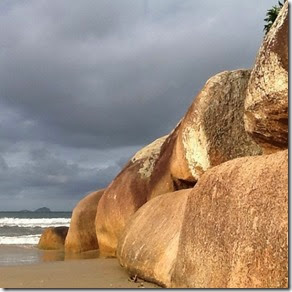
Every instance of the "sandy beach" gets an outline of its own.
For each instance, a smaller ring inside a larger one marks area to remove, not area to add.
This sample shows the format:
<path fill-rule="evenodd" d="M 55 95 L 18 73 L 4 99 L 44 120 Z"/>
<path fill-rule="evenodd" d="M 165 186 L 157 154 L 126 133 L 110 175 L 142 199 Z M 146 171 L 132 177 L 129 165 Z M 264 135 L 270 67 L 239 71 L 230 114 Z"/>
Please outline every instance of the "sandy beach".
<path fill-rule="evenodd" d="M 5 288 L 160 288 L 153 284 L 145 282 L 139 279 L 135 282 L 131 281 L 126 271 L 121 267 L 116 259 L 112 258 L 107 259 L 101 258 L 96 259 L 70 260 L 66 261 L 48 262 L 35 264 L 15 266 L 0 267 L 0 287 Z"/>

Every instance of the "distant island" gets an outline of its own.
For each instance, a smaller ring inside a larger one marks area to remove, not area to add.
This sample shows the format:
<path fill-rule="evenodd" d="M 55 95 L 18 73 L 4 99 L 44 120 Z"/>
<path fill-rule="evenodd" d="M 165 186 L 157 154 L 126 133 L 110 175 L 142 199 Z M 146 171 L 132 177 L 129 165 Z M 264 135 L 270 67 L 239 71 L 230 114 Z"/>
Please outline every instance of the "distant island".
<path fill-rule="evenodd" d="M 24 209 L 26 210 L 20 210 L 19 212 L 29 213 L 30 212 L 43 213 L 47 213 L 52 212 L 49 208 L 45 207 L 42 207 L 37 209 L 34 211 Z"/>
<path fill-rule="evenodd" d="M 34 211 L 35 212 L 42 213 L 51 212 L 51 210 L 50 209 L 46 207 L 41 207 L 43 208 L 39 208 Z"/>

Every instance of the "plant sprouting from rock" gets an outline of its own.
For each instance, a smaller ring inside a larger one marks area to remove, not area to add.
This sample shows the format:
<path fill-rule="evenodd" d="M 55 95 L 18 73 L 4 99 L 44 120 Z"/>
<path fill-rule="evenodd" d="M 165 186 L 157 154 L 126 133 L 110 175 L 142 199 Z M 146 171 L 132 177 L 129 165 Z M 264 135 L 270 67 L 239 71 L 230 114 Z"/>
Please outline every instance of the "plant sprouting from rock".
<path fill-rule="evenodd" d="M 264 20 L 266 23 L 264 27 L 265 34 L 267 34 L 268 33 L 270 29 L 277 17 L 283 5 L 284 4 L 279 1 L 278 0 L 278 5 L 273 6 L 272 8 L 268 10 L 266 14 L 266 18 Z"/>

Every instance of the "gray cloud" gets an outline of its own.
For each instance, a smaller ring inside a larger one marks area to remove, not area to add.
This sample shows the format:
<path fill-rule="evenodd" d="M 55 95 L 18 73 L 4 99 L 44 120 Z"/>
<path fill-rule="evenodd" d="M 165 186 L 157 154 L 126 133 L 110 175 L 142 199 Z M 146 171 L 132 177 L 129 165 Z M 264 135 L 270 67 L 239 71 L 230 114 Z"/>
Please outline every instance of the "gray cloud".
<path fill-rule="evenodd" d="M 55 210 L 64 210 L 64 205 L 60 204 L 59 199 L 70 198 L 70 203 L 65 205 L 67 210 L 73 207 L 80 198 L 90 191 L 106 187 L 111 180 L 113 175 L 119 171 L 120 167 L 120 162 L 124 157 L 119 157 L 119 153 L 115 153 L 117 161 L 107 159 L 102 162 L 90 164 L 88 158 L 84 157 L 84 161 L 80 163 L 72 161 L 69 157 L 65 159 L 54 153 L 58 153 L 58 149 L 53 147 L 52 152 L 45 148 L 38 147 L 29 151 L 18 152 L 17 157 L 12 157 L 8 154 L 6 154 L 11 165 L 8 165 L 3 157 L 0 157 L 0 183 L 2 190 L 6 190 L 1 195 L 8 201 L 7 205 L 14 210 L 25 208 L 31 208 L 32 202 L 35 206 L 37 202 L 48 205 Z"/>
<path fill-rule="evenodd" d="M 93 188 L 103 187 L 114 177 L 125 162 L 139 147 L 170 131 L 185 112 L 196 94 L 209 77 L 220 71 L 252 66 L 263 35 L 262 29 L 266 10 L 274 4 L 273 0 L 249 1 L 138 0 L 111 1 L 107 0 L 89 0 L 81 1 L 53 0 L 7 1 L 0 1 L 0 126 L 1 175 L 0 198 L 4 209 L 11 208 L 14 198 L 21 195 L 27 203 L 37 205 L 43 200 L 49 204 L 48 198 L 59 197 L 59 207 L 71 206 L 78 199 Z"/>

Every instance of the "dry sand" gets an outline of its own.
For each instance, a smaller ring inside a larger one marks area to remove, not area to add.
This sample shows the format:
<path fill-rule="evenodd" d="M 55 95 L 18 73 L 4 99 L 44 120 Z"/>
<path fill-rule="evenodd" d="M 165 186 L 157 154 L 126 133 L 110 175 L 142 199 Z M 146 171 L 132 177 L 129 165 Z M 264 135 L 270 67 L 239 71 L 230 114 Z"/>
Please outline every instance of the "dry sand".
<path fill-rule="evenodd" d="M 101 258 L 93 259 L 73 260 L 53 262 L 47 262 L 27 265 L 0 267 L 0 287 L 5 288 L 160 288 L 153 284 L 145 282 L 139 279 L 135 282 L 130 281 L 127 273 L 119 264 L 117 260 L 112 258 L 107 259 Z"/>

